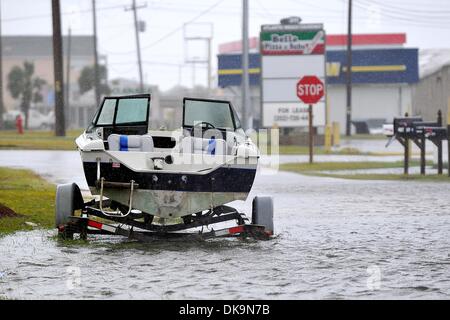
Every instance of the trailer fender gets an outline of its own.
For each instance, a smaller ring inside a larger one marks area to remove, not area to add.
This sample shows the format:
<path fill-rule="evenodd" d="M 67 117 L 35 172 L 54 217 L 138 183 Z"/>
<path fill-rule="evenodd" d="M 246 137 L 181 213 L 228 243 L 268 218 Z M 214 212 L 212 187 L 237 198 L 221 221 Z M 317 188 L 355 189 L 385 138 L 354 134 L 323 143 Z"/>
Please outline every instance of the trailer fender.
<path fill-rule="evenodd" d="M 252 224 L 256 225 L 260 225 L 265 227 L 265 231 L 268 235 L 272 236 L 274 233 L 274 225 L 273 218 L 274 212 L 273 199 L 270 197 L 255 197 L 253 201 L 252 220 Z"/>
<path fill-rule="evenodd" d="M 73 216 L 76 210 L 80 210 L 84 208 L 84 203 L 82 195 L 80 189 L 77 184 L 73 183 L 72 184 L 58 185 L 56 193 L 55 214 L 55 226 L 58 228 L 68 223 L 71 216 Z"/>

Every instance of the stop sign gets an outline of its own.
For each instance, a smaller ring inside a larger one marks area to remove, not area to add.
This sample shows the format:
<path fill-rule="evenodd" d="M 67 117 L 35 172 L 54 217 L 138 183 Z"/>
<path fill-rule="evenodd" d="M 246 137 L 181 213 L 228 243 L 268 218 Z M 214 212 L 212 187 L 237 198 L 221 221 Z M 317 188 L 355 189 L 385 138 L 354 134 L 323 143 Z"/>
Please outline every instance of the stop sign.
<path fill-rule="evenodd" d="M 297 84 L 297 95 L 302 102 L 309 105 L 313 104 L 317 104 L 324 96 L 325 92 L 325 88 L 324 84 L 318 77 L 314 76 L 304 76 Z"/>

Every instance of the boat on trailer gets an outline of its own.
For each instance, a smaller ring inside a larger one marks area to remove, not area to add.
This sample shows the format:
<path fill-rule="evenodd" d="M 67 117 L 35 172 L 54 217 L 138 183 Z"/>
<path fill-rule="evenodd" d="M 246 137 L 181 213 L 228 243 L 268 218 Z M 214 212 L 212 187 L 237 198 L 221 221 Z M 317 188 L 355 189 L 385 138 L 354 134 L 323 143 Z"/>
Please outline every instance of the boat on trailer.
<path fill-rule="evenodd" d="M 227 101 L 187 98 L 183 99 L 183 113 L 182 128 L 172 131 L 150 129 L 151 94 L 105 98 L 88 128 L 76 141 L 82 160 L 85 177 L 94 200 L 84 201 L 79 187 L 75 184 L 60 185 L 57 189 L 56 200 L 56 227 L 63 238 L 72 238 L 74 234 L 80 234 L 81 238 L 86 238 L 88 234 L 109 234 L 126 236 L 135 239 L 144 240 L 151 236 L 199 236 L 203 238 L 233 236 L 268 238 L 273 235 L 273 200 L 268 197 L 256 197 L 253 201 L 252 220 L 227 204 L 237 200 L 247 200 L 256 176 L 259 156 L 258 148 L 245 133 L 231 103 Z M 236 227 L 204 232 L 198 228 L 232 220 L 236 221 Z M 90 217 L 100 218 L 111 222 L 101 223 Z"/>

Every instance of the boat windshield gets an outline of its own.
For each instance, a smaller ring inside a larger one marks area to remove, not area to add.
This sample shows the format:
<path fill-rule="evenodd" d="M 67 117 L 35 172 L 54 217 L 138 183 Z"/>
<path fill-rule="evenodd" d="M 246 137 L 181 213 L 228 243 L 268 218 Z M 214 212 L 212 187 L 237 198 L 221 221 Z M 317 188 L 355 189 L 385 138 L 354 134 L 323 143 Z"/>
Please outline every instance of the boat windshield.
<path fill-rule="evenodd" d="M 198 124 L 203 123 L 211 124 L 218 129 L 229 129 L 233 130 L 237 129 L 238 120 L 233 111 L 232 106 L 227 102 L 203 100 L 192 100 L 186 99 L 184 103 L 184 127 L 192 127 Z"/>
<path fill-rule="evenodd" d="M 106 98 L 98 114 L 95 119 L 95 124 L 98 126 L 115 126 L 139 124 L 148 123 L 150 98 L 145 97 L 127 97 L 125 98 Z"/>

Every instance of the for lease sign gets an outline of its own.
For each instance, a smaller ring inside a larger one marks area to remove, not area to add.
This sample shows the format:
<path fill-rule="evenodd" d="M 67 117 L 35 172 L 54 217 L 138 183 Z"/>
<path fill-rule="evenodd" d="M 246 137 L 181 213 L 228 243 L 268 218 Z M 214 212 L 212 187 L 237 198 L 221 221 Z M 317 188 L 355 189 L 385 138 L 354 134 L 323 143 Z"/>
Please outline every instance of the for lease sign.
<path fill-rule="evenodd" d="M 303 104 L 300 102 L 295 102 L 293 103 L 268 103 L 265 105 L 264 126 L 269 127 L 274 126 L 290 128 L 291 127 L 307 127 L 309 122 L 308 105 Z M 325 121 L 325 102 L 319 102 L 319 104 L 315 106 L 315 111 L 313 121 L 313 126 L 322 126 Z"/>

